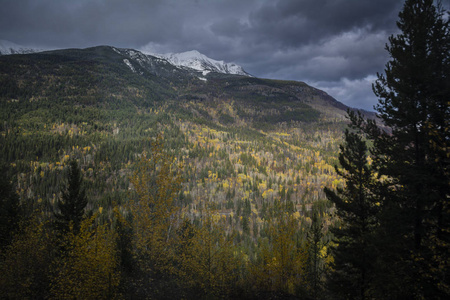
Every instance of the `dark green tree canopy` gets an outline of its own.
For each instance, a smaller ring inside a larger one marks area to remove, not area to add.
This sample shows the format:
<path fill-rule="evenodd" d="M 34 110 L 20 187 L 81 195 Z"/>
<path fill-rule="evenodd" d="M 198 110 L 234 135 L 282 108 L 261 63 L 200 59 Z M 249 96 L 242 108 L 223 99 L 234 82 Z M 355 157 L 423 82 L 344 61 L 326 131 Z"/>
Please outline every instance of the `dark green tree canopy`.
<path fill-rule="evenodd" d="M 81 171 L 76 160 L 72 160 L 70 163 L 67 185 L 62 192 L 62 197 L 57 203 L 57 211 L 54 212 L 56 226 L 59 231 L 68 231 L 71 223 L 75 232 L 79 231 L 81 222 L 85 216 L 85 209 L 88 202 L 85 192 L 82 186 L 83 179 L 81 173 Z"/>
<path fill-rule="evenodd" d="M 444 18 L 445 12 L 440 3 L 434 6 L 434 0 L 406 0 L 398 22 L 399 34 L 391 36 L 386 48 L 392 58 L 386 65 L 384 74 L 379 74 L 373 88 L 380 101 L 376 109 L 381 120 L 389 130 L 380 130 L 372 120 L 365 121 L 351 116 L 352 126 L 374 143 L 369 152 L 374 164 L 369 167 L 366 162 L 367 147 L 361 136 L 351 131 L 346 131 L 344 144 L 341 148 L 339 159 L 342 168 L 336 171 L 347 180 L 345 188 L 334 191 L 326 190 L 327 196 L 335 203 L 338 215 L 342 221 L 342 226 L 334 230 L 339 245 L 335 248 L 335 272 L 331 282 L 337 285 L 338 291 L 346 292 L 345 287 L 354 286 L 361 290 L 360 295 L 346 293 L 343 298 L 364 298 L 368 290 L 371 297 L 383 299 L 448 299 L 450 292 L 449 270 L 450 228 L 449 202 L 450 180 L 448 167 L 450 105 L 450 30 L 448 18 Z M 373 180 L 374 173 L 378 174 L 378 180 Z M 374 280 L 367 280 L 369 274 Z"/>
<path fill-rule="evenodd" d="M 368 130 L 374 142 L 373 154 L 375 167 L 380 175 L 384 175 L 384 200 L 381 207 L 379 237 L 380 261 L 379 266 L 384 267 L 380 272 L 385 280 L 379 286 L 387 289 L 383 292 L 393 298 L 428 298 L 450 294 L 450 287 L 448 278 L 449 228 L 449 209 L 448 204 L 450 185 L 448 167 L 450 104 L 450 32 L 449 21 L 440 2 L 436 5 L 434 0 L 407 0 L 399 16 L 398 26 L 401 31 L 398 35 L 392 35 L 386 48 L 392 59 L 386 64 L 385 74 L 378 74 L 378 79 L 373 88 L 375 93 L 379 98 L 379 103 L 376 109 L 385 125 L 391 128 L 391 133 L 381 133 L 376 130 Z"/>
<path fill-rule="evenodd" d="M 363 132 L 356 128 L 364 124 L 362 116 L 349 111 L 349 116 L 351 121 L 350 130 L 346 128 L 344 144 L 340 148 L 339 158 L 340 166 L 335 167 L 337 173 L 345 179 L 345 187 L 339 188 L 335 191 L 325 188 L 326 197 L 335 204 L 339 221 L 332 230 L 336 244 L 332 249 L 334 256 L 333 272 L 329 276 L 330 288 L 335 296 L 345 299 L 366 299 L 371 296 L 370 287 L 373 274 L 375 255 L 373 237 L 377 224 L 378 200 L 374 193 L 375 187 L 375 180 L 374 171 L 368 161 L 368 149 Z"/>
<path fill-rule="evenodd" d="M 16 229 L 17 225 L 19 221 L 20 214 L 19 207 L 19 198 L 16 192 L 14 187 L 11 183 L 6 176 L 6 168 L 0 167 L 0 250 L 7 246 L 11 240 L 13 233 Z"/>

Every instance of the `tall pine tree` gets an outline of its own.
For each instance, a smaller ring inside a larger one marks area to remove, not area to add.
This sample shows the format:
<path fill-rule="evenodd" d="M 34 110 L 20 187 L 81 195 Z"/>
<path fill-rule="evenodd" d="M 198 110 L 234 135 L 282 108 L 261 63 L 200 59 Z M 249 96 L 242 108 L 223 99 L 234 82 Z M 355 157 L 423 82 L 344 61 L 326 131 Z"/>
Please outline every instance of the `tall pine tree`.
<path fill-rule="evenodd" d="M 65 188 L 62 192 L 62 198 L 57 203 L 57 211 L 54 212 L 55 222 L 56 228 L 62 233 L 67 232 L 72 225 L 73 227 L 74 233 L 78 233 L 80 229 L 81 223 L 85 217 L 85 209 L 88 201 L 83 188 L 82 187 L 83 177 L 82 179 L 81 171 L 76 160 L 72 160 L 70 163 L 67 186 Z"/>
<path fill-rule="evenodd" d="M 1 166 L 0 169 L 0 252 L 10 243 L 14 232 L 17 228 L 19 221 L 20 215 L 19 202 L 19 198 L 13 186 L 8 179 L 6 174 L 8 174 L 5 167 Z"/>
<path fill-rule="evenodd" d="M 374 140 L 374 164 L 380 174 L 385 176 L 385 187 L 387 192 L 382 195 L 385 199 L 382 203 L 380 217 L 380 227 L 378 231 L 378 247 L 380 256 L 377 264 L 380 296 L 391 298 L 419 299 L 426 298 L 443 298 L 450 294 L 449 275 L 449 200 L 450 180 L 448 171 L 449 132 L 450 111 L 449 107 L 450 91 L 450 46 L 449 23 L 440 4 L 434 5 L 432 0 L 407 0 L 399 16 L 398 26 L 401 32 L 390 37 L 386 48 L 392 58 L 386 65 L 385 74 L 379 74 L 378 79 L 374 86 L 374 92 L 379 98 L 379 103 L 376 109 L 385 125 L 391 128 L 390 134 L 369 130 Z"/>
<path fill-rule="evenodd" d="M 336 205 L 339 222 L 332 230 L 335 237 L 336 246 L 332 247 L 334 258 L 333 270 L 330 277 L 330 287 L 334 296 L 344 299 L 366 299 L 371 297 L 371 284 L 373 273 L 373 264 L 375 256 L 373 237 L 377 222 L 376 215 L 378 211 L 378 203 L 373 192 L 375 185 L 375 176 L 368 160 L 368 149 L 362 133 L 353 128 L 352 131 L 346 130 L 344 144 L 340 146 L 339 160 L 341 167 L 335 167 L 337 173 L 345 179 L 345 188 L 339 188 L 335 191 L 325 188 L 326 197 Z M 349 111 L 349 115 L 352 122 L 352 127 L 362 126 L 364 121 L 361 116 Z"/>
<path fill-rule="evenodd" d="M 307 246 L 308 252 L 306 264 L 306 275 L 308 279 L 308 289 L 311 296 L 314 300 L 323 298 L 323 273 L 325 273 L 325 269 L 321 253 L 324 246 L 323 239 L 323 220 L 319 216 L 320 213 L 317 210 L 313 209 L 311 217 L 311 226 L 307 235 Z"/>

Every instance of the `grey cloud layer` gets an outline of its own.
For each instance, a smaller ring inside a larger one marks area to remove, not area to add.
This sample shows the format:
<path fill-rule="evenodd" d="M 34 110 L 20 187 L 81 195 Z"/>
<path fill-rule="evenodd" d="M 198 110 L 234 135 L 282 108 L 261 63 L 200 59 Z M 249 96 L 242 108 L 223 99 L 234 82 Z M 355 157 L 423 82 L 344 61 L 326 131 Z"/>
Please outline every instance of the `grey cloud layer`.
<path fill-rule="evenodd" d="M 339 100 L 359 107 L 370 108 L 376 101 L 370 89 L 365 96 L 360 90 L 370 76 L 383 71 L 384 64 L 388 58 L 384 46 L 389 35 L 396 31 L 395 22 L 403 0 L 238 0 L 84 0 L 72 1 L 50 0 L 0 0 L 2 7 L 0 14 L 0 38 L 27 46 L 72 47 L 85 47 L 102 44 L 134 48 L 144 48 L 158 52 L 175 52 L 195 49 L 213 58 L 239 63 L 249 72 L 260 77 L 299 80 L 318 84 Z M 343 85 L 338 92 L 339 83 Z"/>

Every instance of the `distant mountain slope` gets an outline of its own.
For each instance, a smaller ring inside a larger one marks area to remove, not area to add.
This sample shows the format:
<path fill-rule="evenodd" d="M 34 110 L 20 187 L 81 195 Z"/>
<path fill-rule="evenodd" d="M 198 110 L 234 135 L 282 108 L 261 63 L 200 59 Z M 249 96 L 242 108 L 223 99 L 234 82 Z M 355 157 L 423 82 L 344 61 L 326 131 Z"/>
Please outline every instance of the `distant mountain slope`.
<path fill-rule="evenodd" d="M 197 80 L 206 81 L 210 78 L 220 78 L 220 74 L 225 75 L 237 75 L 251 77 L 242 67 L 233 63 L 227 63 L 215 60 L 208 57 L 195 50 L 179 53 L 158 54 L 138 51 L 133 49 L 124 49 L 107 46 L 102 46 L 85 49 L 71 49 L 51 51 L 46 51 L 50 54 L 64 55 L 71 56 L 70 52 L 83 51 L 87 52 L 92 51 L 99 53 L 103 51 L 105 58 L 110 56 L 106 55 L 105 49 L 112 50 L 119 55 L 123 56 L 122 63 L 128 67 L 131 72 L 141 75 L 150 74 L 163 78 L 182 81 L 191 80 Z M 344 115 L 348 107 L 322 91 L 316 89 L 314 100 L 308 104 L 314 107 L 325 112 L 329 115 L 337 114 Z M 43 52 L 43 50 L 24 47 L 8 41 L 0 40 L 0 55 L 21 54 L 29 54 Z M 360 110 L 367 117 L 372 118 L 376 118 L 376 113 Z M 293 93 L 299 89 L 295 87 L 288 92 Z M 298 84 L 291 80 L 294 86 Z M 256 88 L 256 93 L 261 89 Z M 286 92 L 290 89 L 283 89 Z M 273 80 L 275 82 L 284 82 Z"/>
<path fill-rule="evenodd" d="M 171 101 L 179 104 L 186 100 L 206 100 L 208 105 L 212 105 L 214 101 L 223 101 L 233 99 L 237 110 L 235 121 L 242 119 L 250 120 L 255 124 L 263 122 L 273 124 L 281 122 L 300 121 L 310 122 L 320 118 L 343 118 L 347 107 L 324 92 L 301 82 L 260 79 L 252 77 L 211 71 L 207 72 L 191 68 L 178 68 L 165 59 L 145 54 L 139 51 L 131 49 L 123 49 L 107 46 L 101 46 L 85 49 L 70 49 L 49 51 L 21 56 L 0 56 L 0 75 L 3 81 L 15 82 L 16 88 L 8 89 L 9 84 L 3 84 L 0 97 L 6 93 L 18 98 L 22 95 L 33 95 L 33 97 L 47 97 L 54 94 L 53 89 L 58 88 L 62 97 L 93 104 L 94 101 L 107 104 L 107 99 L 112 98 L 121 103 L 130 102 L 140 105 L 149 105 L 155 101 Z M 86 94 L 86 90 L 92 91 Z"/>

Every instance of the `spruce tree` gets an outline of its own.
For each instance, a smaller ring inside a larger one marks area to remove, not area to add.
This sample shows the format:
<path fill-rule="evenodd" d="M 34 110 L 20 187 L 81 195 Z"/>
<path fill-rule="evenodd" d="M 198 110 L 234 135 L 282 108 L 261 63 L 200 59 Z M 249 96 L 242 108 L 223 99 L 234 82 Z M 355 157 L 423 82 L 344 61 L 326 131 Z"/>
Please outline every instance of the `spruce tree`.
<path fill-rule="evenodd" d="M 13 236 L 14 230 L 16 232 L 19 221 L 20 215 L 19 202 L 19 198 L 13 186 L 8 179 L 6 174 L 8 174 L 6 169 L 2 166 L 0 169 L 0 252 L 10 243 Z"/>
<path fill-rule="evenodd" d="M 324 247 L 323 240 L 323 220 L 319 216 L 319 212 L 315 209 L 313 209 L 311 217 L 311 226 L 307 234 L 307 243 L 308 255 L 306 264 L 307 271 L 306 275 L 308 279 L 308 289 L 312 299 L 323 299 L 323 280 L 322 280 L 324 271 L 325 271 L 321 255 L 322 248 Z"/>
<path fill-rule="evenodd" d="M 331 248 L 334 258 L 333 271 L 330 275 L 330 288 L 334 296 L 344 299 L 365 299 L 370 298 L 371 294 L 370 284 L 373 273 L 373 265 L 375 254 L 372 238 L 377 222 L 376 216 L 378 209 L 376 198 L 373 192 L 375 185 L 374 173 L 368 161 L 368 149 L 362 133 L 352 128 L 352 132 L 346 128 L 344 144 L 340 146 L 339 160 L 341 167 L 335 166 L 336 172 L 345 179 L 345 187 L 339 188 L 335 191 L 325 188 L 326 197 L 336 205 L 336 214 L 340 220 L 332 230 L 335 238 L 335 246 Z M 363 121 L 361 116 L 348 111 L 353 127 L 362 125 Z"/>
<path fill-rule="evenodd" d="M 389 127 L 391 132 L 385 133 L 369 130 L 374 140 L 374 163 L 385 185 L 384 201 L 382 201 L 377 243 L 380 255 L 377 265 L 380 297 L 413 299 L 424 298 L 443 298 L 450 294 L 449 276 L 449 199 L 450 181 L 448 169 L 449 129 L 450 111 L 449 107 L 450 91 L 450 40 L 448 19 L 444 18 L 445 12 L 439 3 L 436 7 L 433 0 L 407 0 L 399 16 L 398 26 L 401 32 L 390 37 L 386 48 L 392 58 L 385 67 L 385 74 L 379 74 L 373 90 L 380 100 L 376 109 L 385 125 Z"/>
<path fill-rule="evenodd" d="M 85 209 L 88 201 L 83 188 L 82 187 L 83 177 L 82 179 L 81 171 L 76 160 L 72 160 L 70 163 L 67 185 L 62 192 L 62 198 L 56 202 L 57 209 L 54 213 L 56 229 L 62 233 L 67 232 L 73 225 L 73 231 L 78 234 L 80 226 L 85 217 Z"/>

